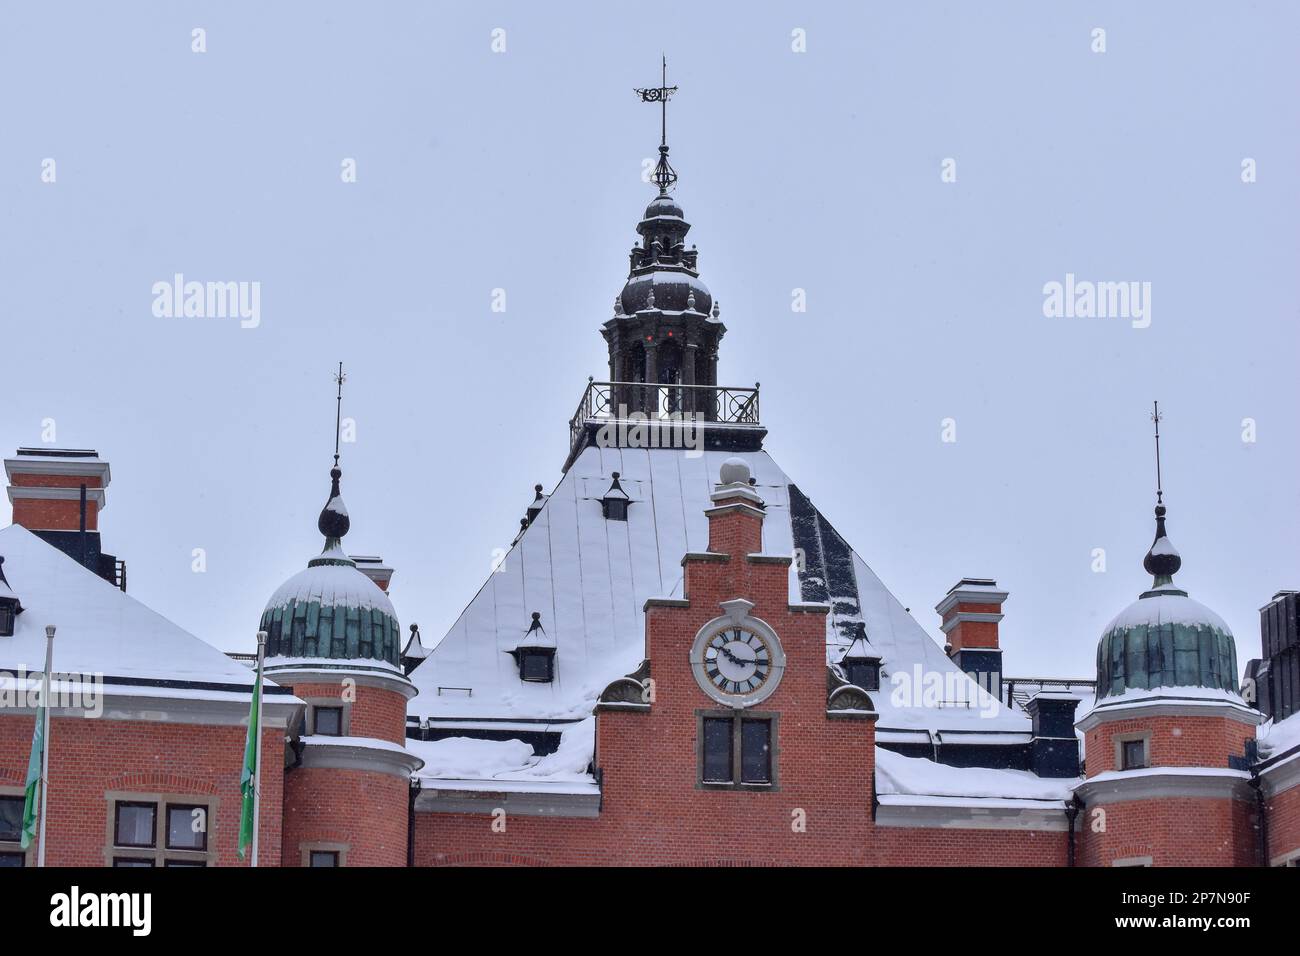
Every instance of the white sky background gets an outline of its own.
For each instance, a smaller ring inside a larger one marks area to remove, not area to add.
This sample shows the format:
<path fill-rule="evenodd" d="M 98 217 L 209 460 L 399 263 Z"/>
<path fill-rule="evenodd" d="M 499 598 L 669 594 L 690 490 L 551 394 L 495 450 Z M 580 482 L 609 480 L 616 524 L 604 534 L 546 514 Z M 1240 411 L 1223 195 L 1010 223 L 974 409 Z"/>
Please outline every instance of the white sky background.
<path fill-rule="evenodd" d="M 508 546 L 535 482 L 554 485 L 567 450 L 566 425 L 588 376 L 607 374 L 600 325 L 624 279 L 636 221 L 654 191 L 639 178 L 658 141 L 658 109 L 639 104 L 630 88 L 657 84 L 661 50 L 681 91 L 669 113 L 670 146 L 702 271 L 727 323 L 719 378 L 728 385 L 761 382 L 769 451 L 932 634 L 939 635 L 933 605 L 960 575 L 993 576 L 1011 592 L 1002 629 L 1008 674 L 1091 676 L 1099 629 L 1150 582 L 1140 565 L 1154 529 L 1150 401 L 1161 400 L 1170 535 L 1185 559 L 1179 582 L 1233 626 L 1242 662 L 1259 652 L 1258 608 L 1280 587 L 1300 587 L 1297 506 L 1297 261 L 1300 257 L 1297 11 L 1292 4 L 1056 4 L 738 5 L 380 4 L 12 4 L 0 11 L 0 450 L 40 443 L 42 418 L 56 419 L 58 446 L 96 447 L 114 468 L 102 525 L 105 548 L 127 559 L 132 594 L 223 650 L 250 650 L 265 598 L 321 548 L 314 522 L 327 494 L 332 451 L 334 363 L 346 362 L 345 414 L 357 420 L 358 441 L 342 450 L 352 553 L 379 553 L 397 569 L 392 594 L 402 620 L 436 641 L 487 577 L 494 548 Z M 151 285 L 178 272 L 190 279 L 262 282 L 261 324 L 153 317 Z M 1152 323 L 1043 317 L 1043 283 L 1079 279 L 1152 282 Z M 190 52 L 192 27 L 206 28 L 208 53 Z M 492 28 L 507 29 L 507 54 L 490 52 Z M 1242 158 L 1257 159 L 1258 183 L 1241 183 Z M 357 159 L 359 182 L 340 182 L 343 158 Z M 958 183 L 939 181 L 944 157 L 957 159 Z M 1107 53 L 1091 53 L 1089 32 L 1107 29 Z M 40 183 L 43 158 L 57 160 L 57 184 Z M 1258 420 L 1258 442 L 1242 443 L 1242 418 Z M 943 418 L 957 420 L 957 443 L 939 441 Z M 507 289 L 507 312 L 489 311 L 494 287 Z M 191 572 L 191 550 L 207 549 L 207 573 Z M 807 30 L 807 53 L 790 52 L 793 28 Z M 808 312 L 791 312 L 793 288 L 806 289 Z M 1107 573 L 1090 570 L 1097 547 L 1107 549 Z"/>

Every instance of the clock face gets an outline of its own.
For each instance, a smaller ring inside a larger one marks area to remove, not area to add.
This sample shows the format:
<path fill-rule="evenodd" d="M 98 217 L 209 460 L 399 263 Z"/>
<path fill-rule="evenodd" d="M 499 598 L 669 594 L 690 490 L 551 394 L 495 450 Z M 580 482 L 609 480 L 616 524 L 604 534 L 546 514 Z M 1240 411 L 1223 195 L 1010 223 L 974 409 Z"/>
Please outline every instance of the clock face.
<path fill-rule="evenodd" d="M 774 656 L 767 640 L 743 626 L 728 625 L 709 636 L 703 646 L 702 662 L 704 675 L 712 686 L 723 694 L 741 697 L 751 695 L 763 688 L 773 674 Z"/>

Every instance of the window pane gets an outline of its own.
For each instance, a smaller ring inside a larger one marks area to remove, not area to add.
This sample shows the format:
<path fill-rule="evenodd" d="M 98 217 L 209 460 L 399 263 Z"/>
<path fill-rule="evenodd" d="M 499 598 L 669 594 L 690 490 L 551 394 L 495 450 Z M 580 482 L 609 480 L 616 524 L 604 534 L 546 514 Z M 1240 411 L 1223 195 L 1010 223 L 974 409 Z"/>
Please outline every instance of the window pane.
<path fill-rule="evenodd" d="M 342 707 L 316 707 L 314 711 L 314 733 L 320 735 L 340 736 L 342 732 Z"/>
<path fill-rule="evenodd" d="M 1123 769 L 1135 769 L 1145 766 L 1145 755 L 1144 740 L 1125 741 L 1122 746 Z"/>
<path fill-rule="evenodd" d="M 521 660 L 521 676 L 523 680 L 546 681 L 551 681 L 551 659 L 548 654 L 540 653 L 523 653 Z"/>
<path fill-rule="evenodd" d="M 163 867 L 174 868 L 202 868 L 206 867 L 206 863 L 201 861 L 179 860 L 166 860 Z"/>
<path fill-rule="evenodd" d="M 333 851 L 311 851 L 310 856 L 310 867 L 338 867 L 338 853 Z"/>
<path fill-rule="evenodd" d="M 116 806 L 116 828 L 115 844 L 121 846 L 146 846 L 151 847 L 155 845 L 155 823 L 156 805 L 119 802 Z"/>
<path fill-rule="evenodd" d="M 770 724 L 768 720 L 742 720 L 742 783 L 767 783 L 771 781 L 770 764 Z"/>
<path fill-rule="evenodd" d="M 25 863 L 24 855 L 21 853 L 5 852 L 0 854 L 0 868 L 17 867 L 23 867 Z"/>
<path fill-rule="evenodd" d="M 703 722 L 703 747 L 704 753 L 703 780 L 710 782 L 733 782 L 732 762 L 732 743 L 733 723 L 730 718 L 705 718 Z"/>
<path fill-rule="evenodd" d="M 168 828 L 167 847 L 173 849 L 185 849 L 202 850 L 206 849 L 207 812 L 205 807 L 190 805 L 168 805 L 167 812 Z"/>
<path fill-rule="evenodd" d="M 21 823 L 25 798 L 20 796 L 6 796 L 0 798 L 0 841 L 15 842 L 21 838 Z"/>
<path fill-rule="evenodd" d="M 147 868 L 155 866 L 153 861 L 148 859 L 128 858 L 115 858 L 113 866 L 117 868 Z"/>

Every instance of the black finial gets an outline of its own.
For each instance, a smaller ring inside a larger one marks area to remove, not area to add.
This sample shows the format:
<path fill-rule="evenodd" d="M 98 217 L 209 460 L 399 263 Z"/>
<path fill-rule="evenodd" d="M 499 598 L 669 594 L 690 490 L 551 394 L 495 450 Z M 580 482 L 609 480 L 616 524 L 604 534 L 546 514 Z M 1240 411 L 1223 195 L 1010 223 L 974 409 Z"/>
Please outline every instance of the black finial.
<path fill-rule="evenodd" d="M 543 484 L 537 484 L 534 486 L 535 494 L 535 501 L 542 501 L 544 496 L 543 495 Z"/>
<path fill-rule="evenodd" d="M 661 67 L 661 86 L 657 88 L 634 89 L 644 102 L 657 103 L 661 104 L 661 144 L 659 148 L 660 155 L 651 179 L 659 188 L 661 196 L 665 196 L 678 179 L 677 174 L 668 161 L 669 148 L 666 139 L 666 108 L 669 98 L 677 91 L 677 87 L 668 87 L 666 81 L 666 56 L 663 56 Z"/>
<path fill-rule="evenodd" d="M 527 633 L 532 633 L 533 631 L 540 630 L 544 631 L 541 622 L 541 616 L 540 612 L 533 611 L 531 616 L 532 620 Z"/>
<path fill-rule="evenodd" d="M 326 552 L 340 545 L 340 539 L 346 535 L 350 526 L 350 519 L 341 498 L 340 487 L 341 469 L 339 468 L 341 424 L 341 398 L 342 386 L 346 379 L 341 361 L 333 378 L 337 385 L 334 465 L 330 472 L 331 482 L 330 495 L 318 519 L 318 529 L 326 538 Z"/>
<path fill-rule="evenodd" d="M 1157 484 L 1157 503 L 1154 510 L 1156 521 L 1156 532 L 1152 545 L 1144 559 L 1143 568 L 1155 577 L 1157 586 L 1167 583 L 1181 568 L 1181 557 L 1168 538 L 1165 525 L 1167 509 L 1163 502 L 1162 475 L 1161 470 L 1159 424 L 1162 419 L 1158 407 L 1158 402 L 1154 402 L 1151 417 L 1155 427 L 1155 437 Z"/>

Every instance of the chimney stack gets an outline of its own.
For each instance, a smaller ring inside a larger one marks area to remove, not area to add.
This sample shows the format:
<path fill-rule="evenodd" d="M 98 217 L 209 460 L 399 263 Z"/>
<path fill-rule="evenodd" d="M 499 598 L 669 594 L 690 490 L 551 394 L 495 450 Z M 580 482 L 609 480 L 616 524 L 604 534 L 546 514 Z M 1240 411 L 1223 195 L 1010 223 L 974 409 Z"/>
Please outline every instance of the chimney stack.
<path fill-rule="evenodd" d="M 385 565 L 382 558 L 378 556 L 366 556 L 352 555 L 351 557 L 360 571 L 369 578 L 382 590 L 387 594 L 394 569 L 390 566 Z"/>
<path fill-rule="evenodd" d="M 998 626 L 1003 617 L 1002 605 L 1009 593 L 999 589 L 994 579 L 964 577 L 951 588 L 935 608 L 942 620 L 941 628 L 947 636 L 949 657 L 965 672 L 993 695 L 1001 697 L 1002 662 Z"/>
<path fill-rule="evenodd" d="M 15 457 L 5 459 L 5 469 L 9 484 L 7 490 L 13 513 L 13 523 L 23 526 L 106 580 L 126 589 L 124 570 L 114 556 L 102 553 L 98 525 L 99 514 L 106 505 L 105 491 L 111 480 L 110 465 L 90 449 L 41 448 L 18 448 Z"/>

